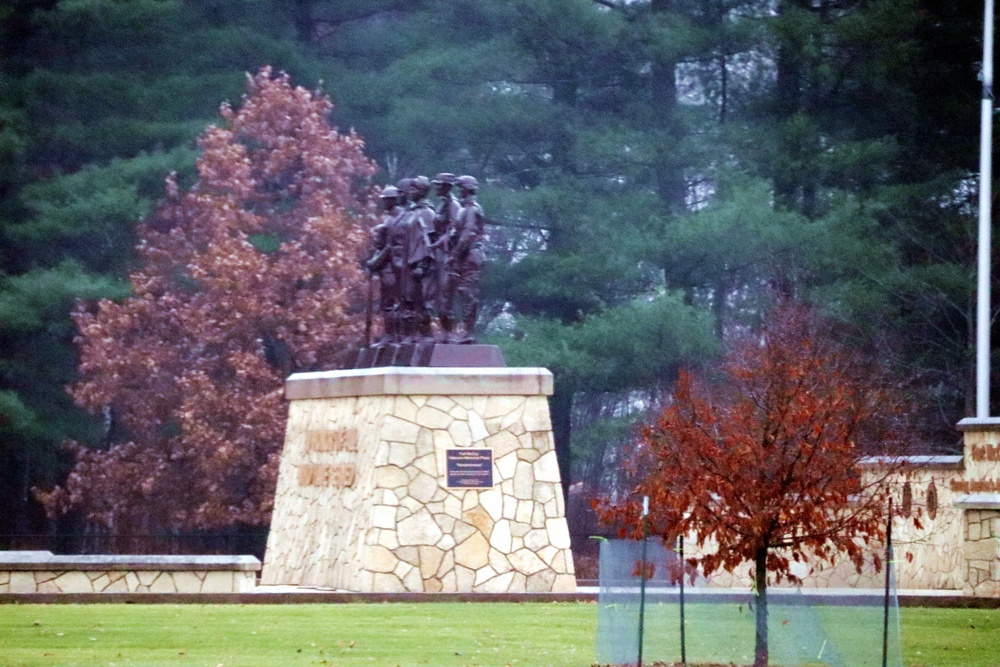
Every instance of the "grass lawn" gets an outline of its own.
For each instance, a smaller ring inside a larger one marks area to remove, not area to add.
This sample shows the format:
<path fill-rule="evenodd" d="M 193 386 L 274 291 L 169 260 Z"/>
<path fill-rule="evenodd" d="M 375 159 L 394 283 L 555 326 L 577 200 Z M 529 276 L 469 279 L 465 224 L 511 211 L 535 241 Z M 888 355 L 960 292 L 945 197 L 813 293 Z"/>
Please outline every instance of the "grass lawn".
<path fill-rule="evenodd" d="M 909 667 L 965 666 L 972 667 L 1000 667 L 1000 610 L 980 610 L 907 608 L 901 610 L 901 629 L 905 663 Z"/>
<path fill-rule="evenodd" d="M 486 666 L 523 665 L 588 667 L 595 659 L 597 605 L 582 603 L 451 603 L 393 604 L 311 605 L 0 605 L 0 663 L 3 667 L 68 666 L 93 667 L 113 666 L 270 667 L 290 665 L 335 665 L 340 666 L 383 665 Z M 903 609 L 902 614 L 904 656 L 907 667 L 1000 667 L 1000 610 Z"/>

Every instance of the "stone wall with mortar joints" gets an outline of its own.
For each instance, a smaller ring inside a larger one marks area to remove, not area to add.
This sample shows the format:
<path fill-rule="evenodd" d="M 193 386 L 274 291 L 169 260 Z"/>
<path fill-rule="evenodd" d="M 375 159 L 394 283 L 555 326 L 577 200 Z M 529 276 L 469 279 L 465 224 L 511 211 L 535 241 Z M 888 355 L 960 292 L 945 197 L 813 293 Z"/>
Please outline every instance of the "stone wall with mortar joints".
<path fill-rule="evenodd" d="M 345 574 L 359 565 L 364 537 L 369 528 L 366 510 L 375 485 L 374 459 L 354 452 L 335 451 L 310 451 L 307 445 L 307 433 L 355 428 L 357 432 L 357 452 L 375 452 L 384 416 L 392 412 L 395 398 L 389 396 L 295 401 L 290 405 L 284 453 L 279 467 L 279 479 L 268 545 L 268 565 L 262 575 L 262 583 L 298 578 L 312 586 L 331 588 L 346 588 Z M 351 487 L 300 483 L 300 468 L 331 463 L 354 465 L 355 469 Z M 285 534 L 290 535 L 289 539 L 274 539 Z"/>
<path fill-rule="evenodd" d="M 965 592 L 971 595 L 996 597 L 1000 595 L 1000 510 L 967 510 L 964 534 L 965 573 Z"/>
<path fill-rule="evenodd" d="M 898 517 L 893 523 L 893 537 L 897 587 L 901 589 L 928 590 L 961 590 L 964 582 L 962 537 L 964 512 L 955 506 L 956 495 L 952 488 L 952 482 L 963 478 L 963 469 L 942 470 L 938 469 L 914 468 L 907 470 L 895 483 L 894 504 L 902 512 L 902 487 L 907 484 L 912 491 L 912 510 L 904 516 Z M 934 489 L 935 500 L 928 499 L 930 488 Z"/>
<path fill-rule="evenodd" d="M 1000 597 L 1000 418 L 965 418 L 957 426 L 963 433 L 963 456 L 928 456 L 906 457 L 905 466 L 892 480 L 897 508 L 906 508 L 905 496 L 911 499 L 908 515 L 897 518 L 893 524 L 897 585 L 899 589 L 961 591 L 968 595 Z M 806 587 L 882 587 L 884 579 L 870 568 L 859 575 L 849 562 L 834 565 L 814 564 L 813 571 L 804 566 L 795 574 L 802 574 Z M 748 587 L 750 582 L 747 566 L 734 573 L 714 575 L 710 584 L 725 587 Z M 870 545 L 870 554 L 882 553 L 884 546 Z M 914 524 L 913 517 L 919 518 L 920 526 Z"/>
<path fill-rule="evenodd" d="M 955 495 L 950 489 L 950 482 L 962 476 L 962 470 L 912 468 L 903 472 L 891 482 L 894 488 L 894 506 L 899 514 L 892 523 L 896 588 L 907 590 L 961 590 L 964 578 L 962 534 L 963 512 L 954 506 Z M 813 571 L 803 567 L 803 587 L 883 588 L 884 584 L 884 571 L 877 571 L 870 565 L 866 565 L 860 574 L 849 560 L 842 558 L 832 565 L 825 563 L 809 563 Z M 876 555 L 884 560 L 885 544 L 872 543 L 863 547 L 870 556 L 865 561 L 870 564 Z M 907 483 L 912 492 L 912 506 L 907 514 L 902 514 L 903 487 Z M 937 497 L 937 507 L 934 512 L 928 512 L 927 495 L 932 483 Z"/>
<path fill-rule="evenodd" d="M 951 486 L 959 495 L 958 503 L 964 508 L 963 543 L 964 560 L 963 564 L 964 592 L 970 595 L 1000 597 L 1000 420 L 993 418 L 982 419 L 965 419 L 958 425 L 964 432 L 964 454 L 965 478 Z"/>
<path fill-rule="evenodd" d="M 964 512 L 954 506 L 957 494 L 951 490 L 951 481 L 964 479 L 962 469 L 911 468 L 902 473 L 894 483 L 896 508 L 900 507 L 903 484 L 909 482 L 913 500 L 911 515 L 897 517 L 893 524 L 893 535 L 897 589 L 962 591 L 966 578 L 965 550 L 963 534 Z M 803 588 L 880 588 L 884 586 L 884 571 L 878 572 L 869 564 L 859 573 L 849 560 L 841 557 L 832 564 L 811 559 L 807 564 L 793 564 L 792 573 L 801 578 Z M 732 573 L 718 572 L 710 576 L 709 586 L 726 588 L 746 588 L 752 585 L 749 562 Z M 690 535 L 686 540 L 686 553 L 695 556 L 715 549 L 711 543 L 698 550 Z M 870 563 L 875 555 L 884 560 L 884 544 L 873 543 L 863 546 L 871 556 L 866 560 Z M 937 496 L 937 508 L 932 517 L 927 506 L 927 494 L 932 482 Z M 795 585 L 784 581 L 779 587 L 790 587 Z M 917 527 L 912 520 L 918 516 L 921 526 Z"/>
<path fill-rule="evenodd" d="M 545 395 L 458 395 L 438 394 L 323 398 L 292 401 L 262 583 L 313 586 L 360 591 L 443 591 L 520 592 L 576 590 L 568 529 Z M 445 486 L 446 454 L 450 448 L 486 448 L 492 451 L 494 487 L 489 489 L 458 489 Z M 348 464 L 352 456 L 356 471 L 352 486 L 302 486 L 297 471 L 303 465 Z M 306 433 L 317 429 L 357 429 L 356 453 L 307 452 Z"/>
<path fill-rule="evenodd" d="M 256 583 L 256 572 L 204 571 L 133 571 L 111 570 L 64 571 L 57 570 L 11 571 L 0 571 L 0 594 L 67 593 L 241 593 L 254 591 Z"/>

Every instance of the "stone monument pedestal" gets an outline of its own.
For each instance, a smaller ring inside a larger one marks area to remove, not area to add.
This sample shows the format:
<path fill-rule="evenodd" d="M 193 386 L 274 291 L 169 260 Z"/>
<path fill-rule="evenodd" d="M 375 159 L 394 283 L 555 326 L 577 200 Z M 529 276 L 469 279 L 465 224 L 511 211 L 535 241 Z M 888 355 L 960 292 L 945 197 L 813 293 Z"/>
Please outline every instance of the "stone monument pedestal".
<path fill-rule="evenodd" d="M 552 373 L 540 368 L 436 368 L 384 367 L 291 375 L 286 384 L 286 396 L 290 401 L 289 417 L 261 583 L 317 587 L 364 592 L 574 592 L 575 576 L 547 400 L 552 391 Z"/>
<path fill-rule="evenodd" d="M 963 433 L 964 448 L 965 480 L 952 484 L 954 490 L 961 493 L 955 500 L 955 506 L 964 511 L 964 543 L 965 579 L 964 592 L 968 595 L 991 597 L 1000 596 L 1000 419 L 994 418 L 979 419 L 967 418 L 959 422 L 958 427 Z"/>

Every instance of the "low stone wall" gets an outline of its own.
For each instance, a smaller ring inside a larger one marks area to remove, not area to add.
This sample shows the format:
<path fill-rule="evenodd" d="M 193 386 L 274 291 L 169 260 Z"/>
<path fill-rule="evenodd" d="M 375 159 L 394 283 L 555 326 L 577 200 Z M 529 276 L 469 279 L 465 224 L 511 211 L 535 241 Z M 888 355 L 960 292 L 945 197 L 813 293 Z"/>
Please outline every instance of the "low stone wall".
<path fill-rule="evenodd" d="M 968 514 L 959 505 L 958 482 L 966 477 L 962 456 L 909 457 L 890 483 L 893 488 L 897 516 L 893 522 L 894 572 L 896 587 L 902 590 L 922 590 L 951 591 L 961 595 L 966 585 L 969 552 L 965 536 L 968 532 Z M 801 586 L 805 588 L 837 588 L 882 589 L 886 572 L 874 568 L 874 558 L 884 560 L 885 544 L 858 542 L 867 555 L 861 572 L 845 557 L 838 558 L 833 564 L 812 559 L 808 562 L 791 564 L 791 573 L 801 579 Z M 711 577 L 709 586 L 727 588 L 745 588 L 751 586 L 751 563 L 731 572 L 716 572 Z M 686 548 L 690 555 L 712 551 L 715 546 L 708 544 L 701 549 L 693 546 Z M 777 587 L 793 587 L 799 585 L 783 582 Z M 694 539 L 689 537 L 688 544 L 694 545 Z M 872 468 L 877 470 L 877 463 L 872 461 Z"/>
<path fill-rule="evenodd" d="M 964 454 L 951 456 L 913 456 L 890 460 L 891 465 L 900 467 L 891 480 L 898 515 L 893 523 L 894 565 L 897 589 L 911 591 L 934 590 L 979 597 L 1000 597 L 1000 418 L 974 419 L 962 420 L 958 426 L 964 435 Z M 851 563 L 842 558 L 833 565 L 820 562 L 793 565 L 793 572 L 806 588 L 878 588 L 884 585 L 884 574 L 869 566 L 859 573 Z M 711 586 L 744 588 L 750 585 L 750 564 L 731 573 L 715 573 L 711 579 Z M 883 557 L 884 545 L 870 544 L 868 561 Z M 878 471 L 879 461 L 871 460 L 872 470 Z M 695 556 L 700 550 L 692 546 L 687 552 Z M 708 543 L 701 550 L 712 550 L 714 546 Z"/>
<path fill-rule="evenodd" d="M 914 590 L 963 591 L 967 556 L 964 547 L 965 513 L 957 504 L 960 495 L 954 490 L 955 482 L 964 478 L 965 470 L 961 456 L 935 456 L 931 457 L 910 457 L 892 482 L 896 516 L 892 526 L 895 580 L 897 589 Z M 806 587 L 865 587 L 881 588 L 884 584 L 884 571 L 879 572 L 869 565 L 859 574 L 853 564 L 842 558 L 836 565 L 816 564 L 814 572 L 803 581 Z M 884 544 L 873 543 L 867 546 L 869 564 L 877 556 L 884 559 Z"/>
<path fill-rule="evenodd" d="M 0 552 L 0 594 L 65 593 L 240 593 L 253 591 L 261 564 L 257 558 L 250 556 L 124 556 L 111 555 L 57 556 L 47 552 Z"/>

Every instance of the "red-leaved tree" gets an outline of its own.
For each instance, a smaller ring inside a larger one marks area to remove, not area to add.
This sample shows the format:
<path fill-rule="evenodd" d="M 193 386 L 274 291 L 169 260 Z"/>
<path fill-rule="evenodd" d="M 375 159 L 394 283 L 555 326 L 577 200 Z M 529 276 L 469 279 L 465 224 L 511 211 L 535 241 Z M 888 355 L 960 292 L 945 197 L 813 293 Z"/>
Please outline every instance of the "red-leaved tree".
<path fill-rule="evenodd" d="M 172 175 L 167 180 L 167 195 L 153 215 L 139 225 L 141 267 L 130 275 L 133 295 L 120 304 L 109 301 L 81 305 L 76 312 L 81 378 L 70 390 L 78 404 L 109 419 L 120 436 L 99 450 L 71 443 L 77 463 L 63 486 L 39 495 L 52 516 L 77 509 L 90 521 L 118 533 L 142 533 L 165 529 L 265 525 L 269 521 L 285 421 L 282 384 L 289 371 L 327 367 L 360 333 L 363 320 L 361 254 L 376 211 L 364 181 L 376 171 L 357 135 L 339 132 L 328 121 L 333 104 L 324 96 L 290 84 L 288 76 L 265 69 L 247 81 L 247 91 L 238 110 L 223 104 L 221 126 L 207 128 L 199 140 L 198 180 L 188 192 L 180 192 Z"/>
<path fill-rule="evenodd" d="M 909 435 L 906 397 L 879 365 L 837 343 L 830 324 L 805 307 L 787 304 L 774 308 L 762 329 L 732 344 L 717 377 L 711 382 L 682 373 L 671 401 L 654 422 L 641 430 L 633 499 L 650 496 L 649 527 L 671 545 L 679 535 L 691 535 L 704 550 L 689 562 L 700 565 L 706 575 L 721 569 L 731 572 L 748 562 L 757 593 L 755 667 L 768 665 L 767 598 L 768 582 L 797 581 L 790 568 L 793 561 L 850 559 L 860 572 L 868 543 L 884 539 L 891 466 L 861 468 L 864 457 L 901 453 Z M 641 507 L 636 499 L 622 503 L 600 502 L 597 509 L 604 519 L 624 525 L 623 534 L 642 535 Z"/>

